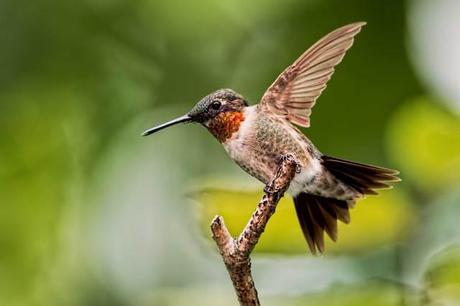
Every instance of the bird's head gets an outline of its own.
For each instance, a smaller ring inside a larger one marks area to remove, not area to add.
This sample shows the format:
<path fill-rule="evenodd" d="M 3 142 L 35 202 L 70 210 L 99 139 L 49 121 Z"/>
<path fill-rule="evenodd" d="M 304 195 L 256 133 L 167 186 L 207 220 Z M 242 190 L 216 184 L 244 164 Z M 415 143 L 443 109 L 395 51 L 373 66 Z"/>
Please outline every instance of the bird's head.
<path fill-rule="evenodd" d="M 243 109 L 249 105 L 241 95 L 230 89 L 220 89 L 201 99 L 187 114 L 147 130 L 142 134 L 145 136 L 152 134 L 167 127 L 181 123 L 199 123 L 207 127 L 213 135 L 217 137 L 221 141 L 228 137 L 239 123 L 244 120 L 243 113 Z"/>

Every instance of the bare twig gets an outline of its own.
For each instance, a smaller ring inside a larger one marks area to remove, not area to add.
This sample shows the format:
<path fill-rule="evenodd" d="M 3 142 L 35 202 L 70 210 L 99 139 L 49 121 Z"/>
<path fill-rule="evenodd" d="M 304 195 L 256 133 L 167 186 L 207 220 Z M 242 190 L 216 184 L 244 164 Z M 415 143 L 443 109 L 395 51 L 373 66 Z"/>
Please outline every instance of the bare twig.
<path fill-rule="evenodd" d="M 233 239 L 225 225 L 222 216 L 216 216 L 211 223 L 211 228 L 213 236 L 228 271 L 240 303 L 240 305 L 249 306 L 256 306 L 260 304 L 252 276 L 251 271 L 251 266 L 250 255 L 264 230 L 269 219 L 274 213 L 277 205 L 280 199 L 288 187 L 295 174 L 297 167 L 297 163 L 292 155 L 287 155 L 283 157 L 274 177 L 264 188 L 264 195 L 243 231 L 238 238 Z"/>

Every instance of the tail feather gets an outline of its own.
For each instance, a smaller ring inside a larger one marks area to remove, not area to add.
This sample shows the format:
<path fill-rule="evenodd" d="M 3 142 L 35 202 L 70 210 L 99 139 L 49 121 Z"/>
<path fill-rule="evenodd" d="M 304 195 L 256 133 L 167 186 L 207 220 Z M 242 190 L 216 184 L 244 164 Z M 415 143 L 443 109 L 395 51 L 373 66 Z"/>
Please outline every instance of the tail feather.
<path fill-rule="evenodd" d="M 326 156 L 322 156 L 322 162 L 323 166 L 338 179 L 358 192 L 362 194 L 377 194 L 376 189 L 386 189 L 391 188 L 391 183 L 397 182 L 401 180 L 396 176 L 400 173 L 398 171 L 381 167 L 353 162 L 332 157 Z"/>
<path fill-rule="evenodd" d="M 322 207 L 321 202 L 317 199 L 315 197 L 316 205 L 315 209 L 310 209 L 311 213 L 312 211 L 313 219 L 316 221 L 320 228 L 324 230 L 333 241 L 337 241 L 337 219 L 335 218 L 331 215 Z"/>
<path fill-rule="evenodd" d="M 313 254 L 316 254 L 318 249 L 319 252 L 323 253 L 325 249 L 324 244 L 324 230 L 333 241 L 337 241 L 337 219 L 347 224 L 350 220 L 349 211 L 349 207 L 346 201 L 333 199 L 304 193 L 301 193 L 294 198 L 295 208 L 302 231 L 310 249 Z"/>
<path fill-rule="evenodd" d="M 331 198 L 321 198 L 326 200 L 328 204 L 320 206 L 327 212 L 335 219 L 337 219 L 341 221 L 346 224 L 350 223 L 350 218 L 349 209 L 353 203 L 345 201 Z M 317 201 L 321 202 L 322 201 L 317 200 Z"/>
<path fill-rule="evenodd" d="M 337 219 L 348 224 L 350 221 L 349 209 L 354 206 L 354 200 L 342 200 L 305 193 L 300 193 L 294 199 L 295 208 L 301 228 L 311 251 L 314 255 L 318 251 L 324 253 L 324 230 L 333 241 L 337 241 Z M 375 166 L 362 164 L 331 157 L 323 156 L 322 161 L 323 167 L 344 184 L 353 189 L 357 192 L 357 196 L 368 194 L 377 194 L 376 189 L 391 188 L 390 184 L 401 180 L 396 176 L 400 173 L 395 170 L 388 169 Z"/>

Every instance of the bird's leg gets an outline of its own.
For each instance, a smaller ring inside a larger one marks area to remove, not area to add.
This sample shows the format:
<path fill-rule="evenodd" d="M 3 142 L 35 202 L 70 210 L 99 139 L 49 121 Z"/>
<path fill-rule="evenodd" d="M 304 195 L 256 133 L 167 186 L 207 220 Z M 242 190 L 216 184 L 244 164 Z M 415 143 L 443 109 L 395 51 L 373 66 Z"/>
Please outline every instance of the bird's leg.
<path fill-rule="evenodd" d="M 294 164 L 295 168 L 295 173 L 300 173 L 301 169 L 301 167 L 297 161 L 297 160 L 294 155 L 293 155 L 289 153 L 280 156 L 276 159 L 276 163 L 278 167 L 271 182 L 265 185 L 264 190 L 265 194 L 273 194 L 277 192 L 279 188 L 276 186 L 272 183 L 282 175 L 283 171 L 287 170 L 283 168 L 288 164 Z"/>

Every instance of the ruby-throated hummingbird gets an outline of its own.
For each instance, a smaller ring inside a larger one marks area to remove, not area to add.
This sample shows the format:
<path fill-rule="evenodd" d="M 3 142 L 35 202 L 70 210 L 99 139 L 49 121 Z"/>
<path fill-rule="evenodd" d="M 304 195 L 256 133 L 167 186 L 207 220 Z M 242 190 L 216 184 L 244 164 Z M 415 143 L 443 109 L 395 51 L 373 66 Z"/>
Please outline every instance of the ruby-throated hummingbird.
<path fill-rule="evenodd" d="M 364 22 L 358 22 L 341 27 L 328 34 L 317 42 L 298 58 L 292 65 L 285 69 L 264 94 L 259 104 L 250 106 L 243 96 L 229 89 L 220 89 L 206 96 L 193 107 L 186 115 L 145 131 L 142 135 L 146 136 L 165 128 L 179 123 L 194 122 L 205 126 L 223 145 L 230 157 L 244 170 L 265 184 L 273 178 L 281 157 L 287 154 L 293 154 L 299 164 L 299 171 L 291 182 L 287 192 L 292 195 L 300 225 L 312 253 L 324 252 L 324 230 L 335 242 L 337 238 L 337 219 L 347 224 L 350 220 L 348 208 L 353 207 L 356 200 L 368 194 L 376 194 L 375 189 L 388 188 L 390 183 L 399 181 L 398 171 L 375 166 L 362 164 L 323 155 L 302 132 L 297 129 L 293 124 L 309 128 L 311 111 L 317 99 L 325 88 L 334 71 L 335 66 L 342 60 L 346 52 L 353 44 L 354 36 L 360 32 Z"/>

